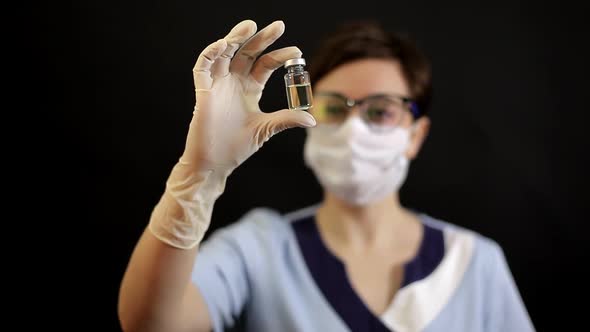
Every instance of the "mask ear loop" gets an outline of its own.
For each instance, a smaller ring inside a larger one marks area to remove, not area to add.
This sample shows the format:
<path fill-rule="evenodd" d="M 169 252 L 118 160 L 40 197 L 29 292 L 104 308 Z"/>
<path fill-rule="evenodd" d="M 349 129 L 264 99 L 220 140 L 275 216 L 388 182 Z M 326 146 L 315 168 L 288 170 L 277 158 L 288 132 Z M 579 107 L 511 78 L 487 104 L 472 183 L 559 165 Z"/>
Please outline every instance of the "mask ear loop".
<path fill-rule="evenodd" d="M 419 123 L 415 122 L 410 126 L 409 131 L 411 136 L 412 135 L 416 132 L 418 127 L 418 124 Z"/>
<path fill-rule="evenodd" d="M 408 129 L 408 146 L 406 149 L 407 151 L 407 149 L 411 143 L 412 137 L 415 133 L 417 131 L 418 125 L 417 118 L 414 118 L 414 122 L 412 124 Z M 409 158 L 406 155 L 406 151 L 403 152 L 398 160 L 398 166 L 401 167 L 406 167 L 410 162 Z"/>

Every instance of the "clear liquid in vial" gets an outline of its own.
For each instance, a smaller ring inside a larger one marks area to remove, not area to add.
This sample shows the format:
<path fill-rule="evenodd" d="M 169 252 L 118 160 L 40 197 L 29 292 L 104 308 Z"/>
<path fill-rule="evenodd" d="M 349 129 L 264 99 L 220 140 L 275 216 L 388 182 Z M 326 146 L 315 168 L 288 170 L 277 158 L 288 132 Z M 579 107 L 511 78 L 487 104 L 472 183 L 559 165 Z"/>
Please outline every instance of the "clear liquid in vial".
<path fill-rule="evenodd" d="M 307 110 L 312 107 L 313 103 L 313 99 L 312 95 L 311 84 L 307 83 L 308 84 L 299 84 L 291 85 L 287 86 L 287 91 L 288 105 L 291 110 Z"/>

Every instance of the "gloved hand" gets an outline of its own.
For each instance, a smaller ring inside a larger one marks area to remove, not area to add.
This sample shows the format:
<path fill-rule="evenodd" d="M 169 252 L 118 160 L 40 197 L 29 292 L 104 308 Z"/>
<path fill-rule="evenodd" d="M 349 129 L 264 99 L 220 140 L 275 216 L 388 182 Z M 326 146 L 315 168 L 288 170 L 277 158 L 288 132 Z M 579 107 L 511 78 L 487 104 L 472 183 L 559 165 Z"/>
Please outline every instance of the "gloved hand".
<path fill-rule="evenodd" d="M 239 23 L 223 38 L 211 44 L 202 51 L 193 70 L 194 82 L 196 90 L 196 103 L 183 154 L 167 179 L 165 192 L 152 213 L 148 229 L 160 240 L 172 246 L 183 249 L 193 248 L 200 242 L 209 225 L 214 203 L 224 189 L 227 176 L 238 166 L 261 147 L 274 134 L 291 127 L 313 127 L 316 123 L 312 115 L 303 111 L 283 110 L 271 113 L 262 113 L 258 104 L 265 85 L 271 74 L 287 60 L 302 56 L 297 47 L 288 47 L 272 51 L 258 58 L 260 54 L 284 33 L 284 23 L 278 20 L 255 34 L 257 28 L 255 22 L 248 20 Z"/>

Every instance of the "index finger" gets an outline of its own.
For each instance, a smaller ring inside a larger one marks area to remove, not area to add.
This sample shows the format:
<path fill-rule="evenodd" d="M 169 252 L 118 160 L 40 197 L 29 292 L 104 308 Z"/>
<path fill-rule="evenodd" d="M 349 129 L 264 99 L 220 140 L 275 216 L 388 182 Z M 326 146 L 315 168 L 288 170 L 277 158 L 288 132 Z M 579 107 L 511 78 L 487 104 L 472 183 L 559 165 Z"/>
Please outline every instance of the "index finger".
<path fill-rule="evenodd" d="M 245 43 L 234 58 L 230 66 L 230 72 L 246 75 L 249 73 L 255 60 L 263 51 L 273 43 L 284 33 L 285 27 L 284 23 L 281 21 L 275 21 L 257 33 Z"/>
<path fill-rule="evenodd" d="M 193 74 L 195 82 L 195 88 L 208 89 L 211 87 L 212 83 L 211 73 L 210 71 L 212 66 L 215 62 L 220 56 L 222 52 L 226 49 L 227 45 L 225 39 L 221 39 L 211 44 L 203 50 L 199 56 L 193 69 Z"/>
<path fill-rule="evenodd" d="M 220 57 L 212 66 L 211 71 L 213 77 L 225 77 L 229 72 L 229 68 L 231 60 L 237 50 L 256 33 L 257 27 L 256 23 L 251 20 L 244 20 L 236 25 L 224 38 L 227 43 L 227 47 L 223 52 Z"/>

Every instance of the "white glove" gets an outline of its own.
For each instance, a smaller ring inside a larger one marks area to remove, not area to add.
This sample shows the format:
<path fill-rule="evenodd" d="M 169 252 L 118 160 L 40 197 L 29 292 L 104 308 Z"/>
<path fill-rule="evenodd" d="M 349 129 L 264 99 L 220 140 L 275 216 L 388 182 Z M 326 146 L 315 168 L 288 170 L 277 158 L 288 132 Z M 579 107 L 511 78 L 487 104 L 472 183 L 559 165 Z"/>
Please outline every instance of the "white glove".
<path fill-rule="evenodd" d="M 272 51 L 256 59 L 260 54 L 284 33 L 284 24 L 280 21 L 274 22 L 256 34 L 256 23 L 248 19 L 235 26 L 227 36 L 211 44 L 202 51 L 193 70 L 194 82 L 196 90 L 196 103 L 186 142 L 184 153 L 173 169 L 166 183 L 166 190 L 152 213 L 148 229 L 160 240 L 172 246 L 183 249 L 191 249 L 200 242 L 209 225 L 214 203 L 224 190 L 226 179 L 233 170 L 253 154 L 274 134 L 291 127 L 313 127 L 316 123 L 312 115 L 303 111 L 283 110 L 271 113 L 262 113 L 258 105 L 264 86 L 271 74 L 287 60 L 302 56 L 297 47 L 288 47 Z"/>

